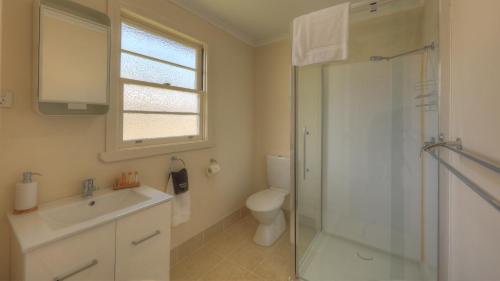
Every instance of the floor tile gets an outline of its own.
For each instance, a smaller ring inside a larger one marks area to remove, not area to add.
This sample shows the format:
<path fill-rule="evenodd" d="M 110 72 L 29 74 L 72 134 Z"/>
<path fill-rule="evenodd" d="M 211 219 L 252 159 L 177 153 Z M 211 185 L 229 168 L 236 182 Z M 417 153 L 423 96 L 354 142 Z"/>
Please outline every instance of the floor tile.
<path fill-rule="evenodd" d="M 222 261 L 222 257 L 207 247 L 203 247 L 203 248 L 195 252 L 191 255 L 182 261 L 175 265 L 172 271 L 172 276 L 179 279 L 172 279 L 176 281 L 179 280 L 195 280 L 213 268 Z"/>
<path fill-rule="evenodd" d="M 274 254 L 265 258 L 256 268 L 253 272 L 259 276 L 269 280 L 288 280 L 290 273 L 291 263 L 290 256 L 285 256 Z"/>
<path fill-rule="evenodd" d="M 184 258 L 172 267 L 171 276 L 172 281 L 283 281 L 287 281 L 290 274 L 290 267 L 291 249 L 289 229 L 272 245 L 269 247 L 260 246 L 253 242 L 253 237 L 258 226 L 257 221 L 251 216 L 247 216 L 228 227 L 219 233 L 214 233 L 201 249 L 196 251 Z"/>
<path fill-rule="evenodd" d="M 254 281 L 261 280 L 261 278 L 247 270 L 227 260 L 222 262 L 211 271 L 201 278 L 200 281 Z"/>
<path fill-rule="evenodd" d="M 248 270 L 254 270 L 258 264 L 260 264 L 266 255 L 270 254 L 269 250 L 263 247 L 259 246 L 252 242 L 248 242 L 243 244 L 240 248 L 228 257 L 232 261 L 242 266 Z"/>
<path fill-rule="evenodd" d="M 222 233 L 222 234 L 210 240 L 205 246 L 220 255 L 226 257 L 234 252 L 241 247 L 244 242 L 240 236 L 235 235 L 226 233 Z"/>

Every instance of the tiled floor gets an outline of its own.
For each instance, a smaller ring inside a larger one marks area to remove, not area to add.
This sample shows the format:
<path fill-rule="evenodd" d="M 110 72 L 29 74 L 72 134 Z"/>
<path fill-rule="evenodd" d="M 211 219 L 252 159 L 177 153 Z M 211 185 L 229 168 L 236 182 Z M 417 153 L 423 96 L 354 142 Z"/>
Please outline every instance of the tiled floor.
<path fill-rule="evenodd" d="M 257 245 L 252 241 L 253 235 L 257 227 L 257 223 L 250 214 L 221 233 L 213 237 L 206 245 L 177 263 L 172 267 L 171 276 L 172 281 L 281 281 L 287 281 L 290 274 L 291 254 L 290 236 L 288 229 L 276 243 L 270 247 L 262 247 Z"/>

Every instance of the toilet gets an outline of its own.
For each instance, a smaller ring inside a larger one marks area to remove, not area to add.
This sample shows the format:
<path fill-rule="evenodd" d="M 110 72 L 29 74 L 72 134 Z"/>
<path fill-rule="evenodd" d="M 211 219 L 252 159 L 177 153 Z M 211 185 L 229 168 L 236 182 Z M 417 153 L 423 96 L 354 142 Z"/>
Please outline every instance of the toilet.
<path fill-rule="evenodd" d="M 281 208 L 284 202 L 285 198 L 290 192 L 290 159 L 279 156 L 268 155 L 266 159 L 267 167 L 267 181 L 269 188 L 255 193 L 246 200 L 246 205 L 256 219 L 259 223 L 259 225 L 253 239 L 256 244 L 264 246 L 270 246 L 283 234 L 286 229 L 286 223 L 284 213 Z"/>

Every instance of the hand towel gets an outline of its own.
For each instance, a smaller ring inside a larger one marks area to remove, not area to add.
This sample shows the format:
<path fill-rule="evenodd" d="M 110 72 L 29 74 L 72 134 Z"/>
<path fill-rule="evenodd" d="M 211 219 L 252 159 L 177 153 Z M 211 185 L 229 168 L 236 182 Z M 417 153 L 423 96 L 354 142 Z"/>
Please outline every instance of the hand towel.
<path fill-rule="evenodd" d="M 174 187 L 173 182 L 170 177 L 169 175 L 167 185 L 167 192 L 175 196 L 172 202 L 172 226 L 175 227 L 179 225 L 187 222 L 190 220 L 191 210 L 191 204 L 190 191 L 186 191 L 182 193 L 176 194 Z"/>
<path fill-rule="evenodd" d="M 293 24 L 292 64 L 296 66 L 302 66 L 333 61 L 347 60 L 348 56 L 349 23 L 350 7 L 350 2 L 338 5 L 298 17 L 294 19 Z"/>
<path fill-rule="evenodd" d="M 170 173 L 172 180 L 175 194 L 178 195 L 182 193 L 187 192 L 189 188 L 188 179 L 188 175 L 187 170 L 186 168 L 182 168 L 182 169 L 176 172 L 172 172 Z"/>
<path fill-rule="evenodd" d="M 190 220 L 191 208 L 191 203 L 190 192 L 188 191 L 181 194 L 176 195 L 173 202 L 172 215 L 172 224 L 174 227 L 187 222 Z"/>

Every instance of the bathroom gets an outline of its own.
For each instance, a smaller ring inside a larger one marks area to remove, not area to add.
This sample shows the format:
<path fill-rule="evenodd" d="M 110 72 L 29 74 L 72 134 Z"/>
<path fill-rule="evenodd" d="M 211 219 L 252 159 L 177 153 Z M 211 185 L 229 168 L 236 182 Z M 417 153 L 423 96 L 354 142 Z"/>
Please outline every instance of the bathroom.
<path fill-rule="evenodd" d="M 0 280 L 302 280 L 313 281 L 348 280 L 500 280 L 500 245 L 496 241 L 500 234 L 500 181 L 494 169 L 500 163 L 498 112 L 500 83 L 495 65 L 500 64 L 500 24 L 497 14 L 500 2 L 491 0 L 257 0 L 253 1 L 191 0 L 1 0 L 0 5 L 0 181 Z M 92 41 L 55 35 L 57 45 L 74 46 L 69 52 L 51 53 L 53 59 L 42 61 L 41 45 L 51 41 L 40 23 L 44 4 L 66 16 L 73 10 L 104 22 L 104 46 L 97 51 L 105 58 L 93 64 L 105 70 L 103 102 L 82 107 L 80 102 L 66 102 L 65 107 L 41 95 L 45 78 L 54 80 L 57 87 L 69 86 L 64 81 L 85 82 L 85 75 L 71 81 L 71 74 L 89 71 L 54 62 L 62 58 L 80 63 L 77 53 L 87 51 Z M 348 8 L 332 22 L 342 23 L 346 45 L 336 59 L 297 64 L 294 43 L 299 41 L 293 27 L 304 15 L 349 4 Z M 43 242 L 45 231 L 23 234 L 31 218 L 50 214 L 53 219 L 71 218 L 72 212 L 53 211 L 63 205 L 83 201 L 98 205 L 112 194 L 129 194 L 131 200 L 151 199 L 130 214 L 117 214 L 114 219 L 97 215 L 88 221 L 67 227 L 54 226 L 58 237 Z M 165 107 L 152 104 L 142 111 L 124 107 L 123 90 L 131 85 L 175 94 L 166 106 L 182 105 L 175 119 L 154 125 L 131 117 L 165 111 Z M 19 186 L 25 172 L 33 172 L 31 181 L 37 183 L 32 203 L 15 214 Z M 162 57 L 148 52 L 147 36 L 156 38 L 152 43 L 171 42 L 182 55 Z M 157 83 L 157 73 L 166 70 L 157 63 L 177 67 L 195 77 L 176 82 L 176 73 Z M 173 180 L 184 168 L 188 176 L 188 192 L 175 194 Z M 48 61 L 67 68 L 51 76 L 41 77 L 39 66 Z M 149 60 L 147 65 L 126 71 L 126 56 Z M 133 249 L 158 243 L 153 258 L 134 254 Z M 138 244 L 125 249 L 132 255 L 120 255 L 119 242 L 124 237 Z M 38 247 L 26 251 L 22 236 L 38 241 Z M 134 136 L 130 130 L 144 126 L 145 141 Z M 141 187 L 110 191 L 126 181 Z M 61 264 L 43 271 L 50 259 L 61 260 Z M 41 249 L 49 260 L 32 260 Z M 178 103 L 175 90 L 190 97 Z M 99 246 L 102 259 L 88 256 Z M 87 193 L 83 199 L 82 183 L 89 178 Z M 127 220 L 149 213 L 148 220 Z M 81 251 L 79 259 L 65 252 Z M 88 249 L 77 244 L 89 239 Z M 438 146 L 444 142 L 456 152 Z"/>

